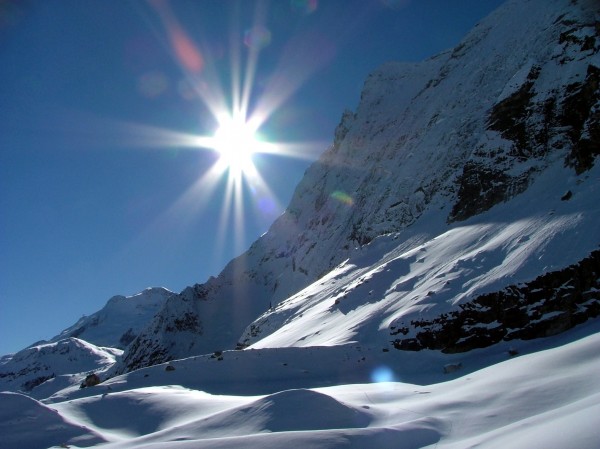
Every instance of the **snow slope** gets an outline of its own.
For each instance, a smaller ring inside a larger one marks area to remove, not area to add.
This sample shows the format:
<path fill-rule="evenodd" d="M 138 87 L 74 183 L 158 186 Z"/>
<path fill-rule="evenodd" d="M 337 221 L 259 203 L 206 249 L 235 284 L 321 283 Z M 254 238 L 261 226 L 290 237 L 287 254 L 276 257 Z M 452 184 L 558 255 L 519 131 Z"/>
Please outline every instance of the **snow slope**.
<path fill-rule="evenodd" d="M 0 392 L 0 429 L 0 447 L 8 449 L 23 448 L 46 448 L 53 445 L 58 445 L 68 441 L 73 444 L 77 444 L 85 447 L 107 441 L 98 434 L 84 427 L 66 419 L 54 410 L 23 394 L 6 392 Z"/>
<path fill-rule="evenodd" d="M 410 230 L 378 239 L 357 251 L 347 260 L 323 278 L 266 312 L 248 327 L 241 341 L 252 348 L 299 346 L 326 346 L 358 342 L 390 347 L 396 329 L 405 328 L 408 338 L 414 330 L 413 321 L 436 318 L 485 293 L 494 292 L 508 285 L 518 285 L 530 281 L 540 274 L 559 270 L 588 256 L 591 250 L 600 248 L 600 205 L 597 200 L 600 189 L 600 167 L 595 167 L 581 176 L 574 175 L 559 161 L 537 178 L 528 190 L 508 203 L 499 205 L 464 222 L 447 225 L 443 221 L 434 219 L 444 210 L 424 214 Z M 567 190 L 575 193 L 570 201 L 560 200 Z M 596 293 L 588 304 L 600 305 L 600 296 Z M 597 285 L 600 280 L 600 269 L 594 280 Z"/>
<path fill-rule="evenodd" d="M 333 144 L 307 172 L 284 215 L 245 253 L 229 263 L 220 275 L 170 297 L 114 364 L 115 353 L 74 338 L 26 349 L 20 357 L 2 357 L 1 364 L 22 362 L 30 369 L 29 354 L 54 354 L 61 345 L 74 345 L 103 363 L 102 384 L 79 389 L 84 363 L 38 385 L 31 393 L 41 401 L 16 393 L 0 393 L 0 448 L 95 447 L 114 448 L 366 448 L 598 448 L 600 430 L 596 423 L 600 407 L 600 265 L 600 167 L 597 162 L 600 138 L 600 6 L 593 0 L 511 0 L 482 22 L 455 48 L 419 64 L 390 63 L 376 70 L 367 80 L 358 110 L 344 113 Z M 61 333 L 121 340 L 126 326 L 100 331 L 91 320 Z M 126 300 L 109 301 L 116 311 Z M 64 363 L 64 353 L 54 363 Z"/>
<path fill-rule="evenodd" d="M 0 434 L 10 436 L 0 441 L 0 448 L 36 448 L 62 444 L 72 447 L 87 447 L 106 440 L 105 448 L 279 448 L 283 447 L 344 448 L 453 448 L 476 447 L 491 449 L 510 447 L 529 447 L 594 449 L 600 439 L 600 431 L 595 423 L 599 411 L 600 379 L 592 374 L 600 369 L 600 337 L 598 323 L 594 322 L 547 339 L 524 343 L 522 356 L 513 357 L 489 348 L 462 355 L 463 371 L 443 375 L 441 364 L 457 357 L 430 350 L 425 356 L 428 360 L 409 382 L 392 381 L 411 368 L 406 363 L 415 353 L 396 353 L 398 360 L 392 354 L 362 349 L 370 362 L 392 362 L 370 370 L 375 379 L 363 378 L 369 369 L 358 375 L 349 370 L 348 377 L 358 382 L 325 387 L 326 371 L 334 371 L 338 361 L 352 352 L 347 347 L 315 348 L 310 358 L 299 360 L 279 349 L 249 350 L 223 353 L 223 361 L 201 357 L 171 362 L 172 370 L 166 371 L 163 364 L 117 377 L 99 386 L 71 392 L 46 405 L 16 394 L 2 393 L 1 403 L 11 405 L 11 415 L 0 420 Z M 198 379 L 202 366 L 224 364 L 238 356 L 235 370 L 224 370 L 239 381 L 237 394 L 220 395 L 218 373 L 207 374 L 207 393 Z M 255 384 L 243 382 L 247 373 L 254 372 L 264 379 L 279 377 L 279 385 L 287 384 L 287 389 L 272 389 L 256 393 Z M 285 369 L 304 364 L 304 369 L 322 371 L 314 385 L 287 377 Z M 482 358 L 499 362 L 482 369 Z M 287 348 L 306 357 L 308 349 Z M 156 386 L 144 386 L 150 378 Z"/>

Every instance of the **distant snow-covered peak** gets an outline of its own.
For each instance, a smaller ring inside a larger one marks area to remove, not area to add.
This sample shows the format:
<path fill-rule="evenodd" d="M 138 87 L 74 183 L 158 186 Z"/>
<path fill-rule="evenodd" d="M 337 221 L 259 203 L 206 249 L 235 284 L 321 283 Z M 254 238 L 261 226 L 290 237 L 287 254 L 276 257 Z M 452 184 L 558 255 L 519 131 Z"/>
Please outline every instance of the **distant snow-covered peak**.
<path fill-rule="evenodd" d="M 78 338 L 70 337 L 58 341 L 34 345 L 18 352 L 10 357 L 3 358 L 0 364 L 0 390 L 21 391 L 39 397 L 45 397 L 56 391 L 65 387 L 70 383 L 78 384 L 85 375 L 90 372 L 102 372 L 112 366 L 123 351 L 113 348 L 101 348 Z"/>
<path fill-rule="evenodd" d="M 110 298 L 102 309 L 89 316 L 85 316 L 50 340 L 54 342 L 70 337 L 75 337 L 83 339 L 96 345 L 124 349 L 151 320 L 169 298 L 176 294 L 163 287 L 152 287 L 130 296 L 117 295 Z"/>

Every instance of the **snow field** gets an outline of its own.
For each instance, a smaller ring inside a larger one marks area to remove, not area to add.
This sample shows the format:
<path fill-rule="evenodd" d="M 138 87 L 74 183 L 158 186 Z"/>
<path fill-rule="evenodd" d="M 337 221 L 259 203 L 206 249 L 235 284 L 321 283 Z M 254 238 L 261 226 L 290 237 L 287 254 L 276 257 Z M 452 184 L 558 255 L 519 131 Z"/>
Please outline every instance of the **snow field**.
<path fill-rule="evenodd" d="M 290 389 L 258 395 L 252 393 L 253 385 L 239 384 L 246 394 L 234 395 L 213 394 L 180 386 L 198 383 L 193 363 L 208 364 L 207 359 L 195 358 L 174 362 L 175 371 L 165 371 L 164 366 L 155 367 L 149 376 L 155 381 L 170 380 L 175 384 L 143 388 L 144 370 L 119 377 L 98 386 L 79 391 L 88 395 L 77 398 L 73 392 L 58 402 L 43 404 L 17 393 L 1 393 L 0 401 L 10 406 L 10 416 L 1 416 L 0 434 L 10 436 L 1 440 L 0 448 L 39 448 L 42 441 L 68 445 L 73 448 L 100 444 L 107 449 L 160 448 L 279 448 L 289 446 L 323 448 L 419 448 L 423 447 L 454 448 L 474 447 L 495 449 L 508 447 L 551 448 L 576 447 L 586 449 L 597 448 L 600 432 L 594 418 L 600 410 L 600 377 L 592 375 L 600 370 L 600 336 L 597 323 L 590 323 L 562 335 L 529 343 L 529 353 L 474 370 L 479 359 L 494 356 L 489 349 L 463 355 L 464 371 L 444 376 L 440 365 L 450 358 L 432 352 L 429 362 L 438 374 L 433 382 L 407 383 L 399 382 L 353 383 L 317 388 L 296 388 L 293 381 L 288 381 Z M 242 353 L 262 353 L 264 374 L 281 361 L 281 351 L 264 349 Z M 324 351 L 312 351 L 312 366 L 333 366 L 331 350 L 342 351 L 340 347 Z M 256 356 L 237 361 L 241 381 L 247 365 L 252 371 Z M 392 368 L 401 376 L 401 366 Z M 208 390 L 219 385 L 207 383 Z M 305 354 L 310 348 L 298 349 Z M 223 361 L 234 354 L 226 353 Z"/>

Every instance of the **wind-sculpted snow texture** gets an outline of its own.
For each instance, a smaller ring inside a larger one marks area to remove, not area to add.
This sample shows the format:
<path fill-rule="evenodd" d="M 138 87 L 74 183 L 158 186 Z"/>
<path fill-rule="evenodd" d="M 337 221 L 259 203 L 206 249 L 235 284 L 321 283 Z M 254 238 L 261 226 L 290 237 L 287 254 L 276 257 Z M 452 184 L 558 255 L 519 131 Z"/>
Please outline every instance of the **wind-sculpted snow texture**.
<path fill-rule="evenodd" d="M 596 198 L 600 187 L 600 167 L 594 167 L 584 176 L 569 175 L 573 171 L 559 161 L 539 175 L 527 191 L 510 201 L 459 224 L 446 225 L 441 222 L 443 211 L 428 211 L 413 226 L 402 233 L 378 238 L 354 254 L 327 275 L 262 315 L 247 328 L 240 343 L 251 348 L 334 345 L 356 342 L 375 344 L 384 349 L 438 349 L 457 350 L 462 345 L 467 349 L 497 342 L 506 337 L 526 338 L 549 335 L 552 322 L 563 330 L 598 315 L 600 270 L 596 253 L 590 254 L 600 245 L 600 206 Z M 413 344 L 415 339 L 426 341 L 424 327 L 439 336 L 437 344 Z M 483 313 L 456 321 L 451 317 L 458 311 L 473 311 L 473 307 Z M 504 308 L 513 302 L 520 319 L 512 322 Z M 503 305 L 492 307 L 488 302 L 495 297 L 499 302 L 507 296 L 503 290 L 514 293 Z M 562 200 L 563 192 L 570 189 L 574 193 L 569 201 Z M 499 338 L 487 338 L 495 332 L 499 332 Z"/>
<path fill-rule="evenodd" d="M 187 356 L 249 344 L 259 338 L 258 323 L 243 333 L 250 322 L 324 276 L 377 237 L 400 232 L 396 243 L 401 244 L 421 229 L 436 227 L 442 235 L 447 222 L 459 227 L 462 222 L 505 203 L 527 190 L 542 173 L 552 167 L 562 190 L 558 196 L 568 195 L 568 186 L 578 187 L 590 173 L 598 147 L 599 110 L 598 77 L 600 39 L 596 1 L 531 0 L 511 1 L 476 26 L 457 47 L 420 63 L 389 63 L 374 71 L 366 81 L 357 111 L 345 111 L 331 147 L 307 171 L 286 211 L 248 251 L 230 263 L 218 277 L 190 288 L 170 300 L 161 313 L 126 351 L 119 372 Z M 536 223 L 554 230 L 553 224 L 529 215 L 526 204 L 520 214 L 513 214 L 513 220 Z M 579 248 L 577 257 L 584 258 L 596 245 L 593 234 Z M 493 231 L 506 241 L 497 245 L 517 245 L 509 239 L 520 237 L 497 228 Z M 555 189 L 552 197 L 536 213 L 547 214 L 557 198 Z M 522 280 L 529 281 L 546 271 L 541 263 Z M 443 304 L 460 302 L 464 295 L 456 291 L 457 296 L 437 300 Z M 552 264 L 562 267 L 579 260 L 557 258 Z M 499 290 L 513 282 L 497 276 L 495 285 Z M 368 303 L 386 299 L 371 293 Z M 496 264 L 483 264 L 493 275 Z M 447 257 L 457 260 L 459 255 L 448 253 Z M 470 276 L 468 271 L 456 270 L 463 276 Z M 555 168 L 567 164 L 564 171 Z"/>

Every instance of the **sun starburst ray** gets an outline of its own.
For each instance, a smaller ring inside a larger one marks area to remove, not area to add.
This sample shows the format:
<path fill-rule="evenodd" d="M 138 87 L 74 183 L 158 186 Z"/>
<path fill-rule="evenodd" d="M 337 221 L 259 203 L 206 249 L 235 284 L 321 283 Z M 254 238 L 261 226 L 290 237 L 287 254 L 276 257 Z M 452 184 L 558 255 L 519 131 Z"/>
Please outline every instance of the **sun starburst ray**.
<path fill-rule="evenodd" d="M 248 109 L 256 72 L 261 46 L 259 45 L 252 45 L 246 42 L 249 49 L 249 53 L 246 63 L 242 93 L 241 103 L 238 105 L 241 117 L 245 120 L 248 114 Z M 262 29 L 265 13 L 263 4 L 259 2 L 254 12 L 254 29 Z"/>
<path fill-rule="evenodd" d="M 277 156 L 309 161 L 316 159 L 322 150 L 328 146 L 331 142 L 321 141 L 291 142 L 261 142 L 263 141 L 257 143 L 255 153 L 262 154 L 276 155 Z"/>
<path fill-rule="evenodd" d="M 316 159 L 315 149 L 327 147 L 324 142 L 278 142 L 267 139 L 261 127 L 306 81 L 330 59 L 332 52 L 331 47 L 304 35 L 288 43 L 274 73 L 267 81 L 262 95 L 255 99 L 254 90 L 259 59 L 262 49 L 270 44 L 272 34 L 264 25 L 266 15 L 265 4 L 259 2 L 255 9 L 252 26 L 242 34 L 240 30 L 241 1 L 232 13 L 229 48 L 229 68 L 225 73 L 219 66 L 222 60 L 211 53 L 211 45 L 196 46 L 166 2 L 153 0 L 152 4 L 162 24 L 165 35 L 164 44 L 182 71 L 188 88 L 210 114 L 214 127 L 211 132 L 194 134 L 140 125 L 129 125 L 129 141 L 135 141 L 139 147 L 174 147 L 180 149 L 192 149 L 213 152 L 215 157 L 214 164 L 157 219 L 158 223 L 171 220 L 193 221 L 193 216 L 215 201 L 220 201 L 216 239 L 218 249 L 234 246 L 236 253 L 243 249 L 247 216 L 251 212 L 257 223 L 281 208 L 276 196 L 255 165 L 259 160 L 263 168 L 272 162 L 271 156 L 310 160 Z M 204 119 L 204 130 L 211 128 Z"/>
<path fill-rule="evenodd" d="M 288 43 L 273 75 L 268 82 L 263 96 L 259 99 L 256 107 L 249 120 L 256 121 L 257 126 L 261 126 L 269 117 L 319 70 L 332 60 L 335 53 L 335 46 L 330 42 L 317 34 L 313 35 L 298 35 Z"/>
<path fill-rule="evenodd" d="M 218 251 L 222 251 L 225 245 L 226 236 L 231 236 L 232 234 L 229 229 L 231 224 L 231 216 L 233 215 L 235 220 L 236 199 L 235 188 L 235 178 L 228 175 L 226 179 L 225 192 L 224 191 L 223 205 L 221 208 L 219 220 L 218 232 L 216 240 L 216 246 Z M 237 251 L 237 244 L 236 235 L 234 232 L 234 247 Z"/>

